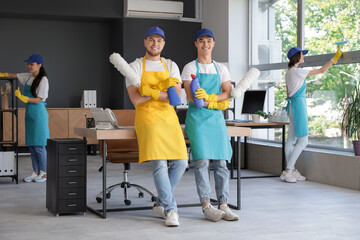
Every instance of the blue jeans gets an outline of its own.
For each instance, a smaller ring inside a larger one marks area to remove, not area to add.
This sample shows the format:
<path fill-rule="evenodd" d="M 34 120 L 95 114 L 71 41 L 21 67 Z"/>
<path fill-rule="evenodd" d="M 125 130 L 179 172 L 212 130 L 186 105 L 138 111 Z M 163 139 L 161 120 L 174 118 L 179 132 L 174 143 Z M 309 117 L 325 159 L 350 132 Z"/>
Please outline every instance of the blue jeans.
<path fill-rule="evenodd" d="M 46 147 L 44 146 L 29 146 L 29 148 L 31 155 L 32 164 L 34 172 L 39 172 L 40 170 L 45 171 L 46 171 L 47 168 L 46 167 L 47 154 Z"/>
<path fill-rule="evenodd" d="M 168 211 L 173 210 L 177 210 L 177 205 L 173 193 L 176 186 L 180 180 L 184 173 L 188 165 L 187 159 L 181 159 L 177 160 L 155 160 L 151 161 L 153 166 L 153 175 L 154 181 L 158 194 L 158 200 L 157 205 L 164 207 L 164 214 L 166 215 Z M 169 162 L 169 168 L 167 163 Z"/>
<path fill-rule="evenodd" d="M 210 159 L 201 159 L 193 162 L 194 166 L 195 177 L 198 195 L 201 203 L 210 202 L 211 192 L 210 182 L 209 175 L 209 165 Z M 215 187 L 217 199 L 219 204 L 222 203 L 228 203 L 229 197 L 229 172 L 226 164 L 226 160 L 213 160 Z"/>

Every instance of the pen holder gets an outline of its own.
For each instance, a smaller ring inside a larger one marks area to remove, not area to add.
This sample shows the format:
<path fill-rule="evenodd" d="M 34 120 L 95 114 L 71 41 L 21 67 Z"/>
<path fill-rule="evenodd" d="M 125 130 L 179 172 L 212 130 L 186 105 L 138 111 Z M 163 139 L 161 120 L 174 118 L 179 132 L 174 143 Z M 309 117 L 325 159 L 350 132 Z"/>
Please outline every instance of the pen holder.
<path fill-rule="evenodd" d="M 86 118 L 86 128 L 95 128 L 95 122 L 94 118 Z"/>

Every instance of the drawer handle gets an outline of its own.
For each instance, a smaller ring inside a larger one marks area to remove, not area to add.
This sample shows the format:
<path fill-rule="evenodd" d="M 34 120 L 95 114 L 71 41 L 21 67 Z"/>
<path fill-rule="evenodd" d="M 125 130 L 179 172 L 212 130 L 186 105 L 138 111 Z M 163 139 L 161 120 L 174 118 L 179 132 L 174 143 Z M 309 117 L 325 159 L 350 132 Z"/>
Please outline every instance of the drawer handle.
<path fill-rule="evenodd" d="M 74 151 L 78 149 L 75 147 L 69 147 L 68 150 L 70 151 Z"/>
<path fill-rule="evenodd" d="M 78 194 L 75 192 L 70 192 L 69 191 L 68 196 L 76 196 Z"/>
<path fill-rule="evenodd" d="M 66 206 L 70 207 L 76 207 L 78 205 L 76 204 L 70 204 Z"/>
<path fill-rule="evenodd" d="M 75 181 L 71 182 L 68 182 L 69 186 L 71 184 L 77 184 L 77 182 Z"/>
<path fill-rule="evenodd" d="M 68 173 L 76 173 L 78 171 L 76 170 L 69 170 Z"/>
<path fill-rule="evenodd" d="M 68 159 L 68 162 L 76 162 L 78 160 L 76 159 Z"/>

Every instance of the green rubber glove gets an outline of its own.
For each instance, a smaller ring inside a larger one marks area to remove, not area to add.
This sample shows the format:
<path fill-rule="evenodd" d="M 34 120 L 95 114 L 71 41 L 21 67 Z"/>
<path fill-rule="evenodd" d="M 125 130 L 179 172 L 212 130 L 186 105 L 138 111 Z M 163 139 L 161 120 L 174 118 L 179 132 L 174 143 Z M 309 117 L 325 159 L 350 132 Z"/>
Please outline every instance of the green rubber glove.
<path fill-rule="evenodd" d="M 332 59 L 332 62 L 335 64 L 337 64 L 337 62 L 340 58 L 342 55 L 342 51 L 340 49 L 340 44 L 337 49 L 337 51 Z"/>
<path fill-rule="evenodd" d="M 144 96 L 148 96 L 154 99 L 154 100 L 158 100 L 159 99 L 160 91 L 161 90 L 151 88 L 147 86 L 139 86 L 138 89 L 141 95 Z"/>
<path fill-rule="evenodd" d="M 8 73 L 6 72 L 2 73 L 1 71 L 0 73 L 0 77 L 8 77 Z"/>
<path fill-rule="evenodd" d="M 200 88 L 195 92 L 195 97 L 199 99 L 204 99 L 205 101 L 212 102 L 217 102 L 218 96 L 214 93 L 210 94 L 209 96 L 204 89 Z"/>
<path fill-rule="evenodd" d="M 230 103 L 229 100 L 223 100 L 225 101 L 217 102 L 213 101 L 209 102 L 208 108 L 211 109 L 225 110 L 229 107 Z"/>
<path fill-rule="evenodd" d="M 19 89 L 19 87 L 16 91 L 15 89 L 14 95 L 19 98 L 19 99 L 25 103 L 28 103 L 29 99 L 27 96 L 22 95 Z"/>
<path fill-rule="evenodd" d="M 157 87 L 160 91 L 168 91 L 166 90 L 170 87 L 175 87 L 177 83 L 180 83 L 179 79 L 171 77 L 169 77 L 169 78 L 159 83 Z"/>

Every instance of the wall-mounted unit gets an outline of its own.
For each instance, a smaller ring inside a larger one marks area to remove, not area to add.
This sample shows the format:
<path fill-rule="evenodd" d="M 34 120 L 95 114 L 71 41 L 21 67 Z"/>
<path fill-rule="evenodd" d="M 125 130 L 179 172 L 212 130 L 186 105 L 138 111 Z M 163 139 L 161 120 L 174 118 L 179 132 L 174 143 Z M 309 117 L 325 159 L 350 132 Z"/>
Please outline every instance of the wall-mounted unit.
<path fill-rule="evenodd" d="M 144 18 L 167 19 L 180 19 L 183 14 L 183 2 L 173 1 L 146 0 L 124 0 L 124 17 Z"/>

